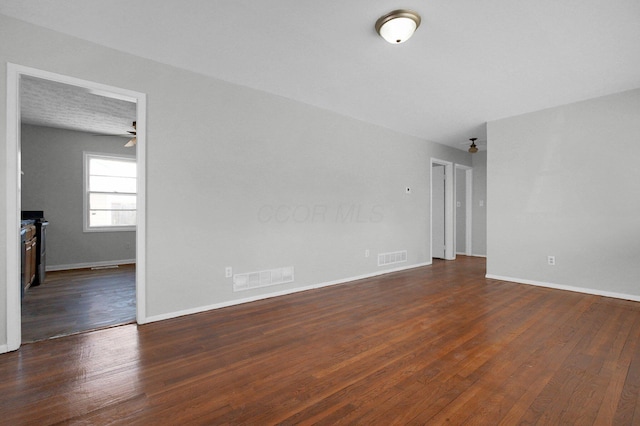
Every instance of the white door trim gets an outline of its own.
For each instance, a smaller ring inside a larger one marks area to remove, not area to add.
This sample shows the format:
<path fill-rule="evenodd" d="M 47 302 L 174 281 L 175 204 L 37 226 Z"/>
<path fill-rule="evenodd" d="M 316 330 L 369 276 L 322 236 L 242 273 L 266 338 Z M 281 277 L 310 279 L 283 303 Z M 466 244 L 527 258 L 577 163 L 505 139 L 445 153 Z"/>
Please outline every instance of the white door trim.
<path fill-rule="evenodd" d="M 108 93 L 136 102 L 137 106 L 137 155 L 138 177 L 136 248 L 136 317 L 138 325 L 147 322 L 146 309 L 146 200 L 146 95 L 142 93 L 19 65 L 8 63 L 7 70 L 6 179 L 6 278 L 6 326 L 7 346 L 1 348 L 10 351 L 20 348 L 21 339 L 20 260 L 19 256 L 20 248 L 20 187 L 21 183 L 20 168 L 21 163 L 20 138 L 20 109 L 19 84 L 21 76 L 26 75 Z"/>
<path fill-rule="evenodd" d="M 473 182 L 472 174 L 473 170 L 472 167 L 456 164 L 454 168 L 466 171 L 465 172 L 465 251 L 465 255 L 470 256 L 472 255 L 472 249 L 471 251 L 472 243 L 472 194 Z M 457 180 L 457 173 L 456 178 Z M 457 200 L 457 193 L 456 198 Z"/>
<path fill-rule="evenodd" d="M 433 213 L 432 209 L 433 203 L 433 165 L 443 165 L 445 169 L 445 260 L 455 260 L 454 228 L 455 220 L 454 211 L 455 213 L 454 204 L 455 200 L 454 193 L 454 168 L 452 162 L 431 158 L 430 161 L 430 246 L 430 254 L 433 261 L 433 219 L 432 221 Z"/>

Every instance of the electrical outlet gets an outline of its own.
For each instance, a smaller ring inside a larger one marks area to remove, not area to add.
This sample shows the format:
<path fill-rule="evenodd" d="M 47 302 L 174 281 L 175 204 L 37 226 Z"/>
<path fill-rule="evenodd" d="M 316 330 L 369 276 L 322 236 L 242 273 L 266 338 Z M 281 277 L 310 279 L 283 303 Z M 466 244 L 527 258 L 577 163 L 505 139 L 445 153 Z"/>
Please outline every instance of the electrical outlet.
<path fill-rule="evenodd" d="M 548 256 L 548 265 L 553 266 L 556 264 L 555 257 L 556 256 Z"/>
<path fill-rule="evenodd" d="M 226 267 L 225 270 L 225 277 L 227 278 L 231 278 L 233 274 L 232 271 L 232 267 Z"/>
<path fill-rule="evenodd" d="M 367 249 L 365 251 L 365 258 L 368 258 L 370 255 L 370 251 L 371 250 Z"/>

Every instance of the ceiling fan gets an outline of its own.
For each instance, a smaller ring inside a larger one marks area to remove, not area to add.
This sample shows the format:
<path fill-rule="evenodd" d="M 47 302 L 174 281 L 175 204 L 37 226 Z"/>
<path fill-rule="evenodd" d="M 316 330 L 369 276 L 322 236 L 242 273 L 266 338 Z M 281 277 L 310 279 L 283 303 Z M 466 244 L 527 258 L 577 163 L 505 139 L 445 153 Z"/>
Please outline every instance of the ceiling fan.
<path fill-rule="evenodd" d="M 136 145 L 137 141 L 137 135 L 136 137 L 137 132 L 136 125 L 136 121 L 133 121 L 132 126 L 134 130 L 132 131 L 128 131 L 129 135 L 130 134 L 134 136 L 123 146 L 126 147 L 132 147 Z"/>
<path fill-rule="evenodd" d="M 470 138 L 471 143 L 472 142 L 468 151 L 468 152 L 473 153 L 479 152 L 478 151 L 478 149 L 475 143 L 475 141 L 478 139 L 476 138 Z"/>
<path fill-rule="evenodd" d="M 129 148 L 129 147 L 133 147 L 136 145 L 137 141 L 137 136 L 136 121 L 132 121 L 132 126 L 133 130 L 128 130 L 127 133 L 123 134 L 98 134 L 93 136 L 109 136 L 128 137 L 130 138 L 126 144 L 123 146 Z"/>
<path fill-rule="evenodd" d="M 469 145 L 468 152 L 473 154 L 478 152 L 480 147 L 481 148 L 486 147 L 486 141 L 481 141 L 475 142 L 479 139 L 477 138 L 471 138 L 468 140 L 472 143 Z M 470 143 L 468 142 L 464 142 L 460 144 L 468 145 Z"/>

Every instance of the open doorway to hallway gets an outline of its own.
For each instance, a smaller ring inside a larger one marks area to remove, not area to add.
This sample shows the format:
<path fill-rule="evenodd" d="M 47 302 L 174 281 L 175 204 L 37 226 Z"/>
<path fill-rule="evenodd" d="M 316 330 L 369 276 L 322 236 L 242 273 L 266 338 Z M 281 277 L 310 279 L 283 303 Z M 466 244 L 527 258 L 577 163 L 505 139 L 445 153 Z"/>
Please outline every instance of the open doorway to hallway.
<path fill-rule="evenodd" d="M 455 205 L 456 215 L 455 233 L 456 255 L 464 255 L 471 256 L 472 252 L 472 187 L 472 177 L 473 169 L 467 166 L 456 164 L 455 169 L 456 182 L 455 187 L 456 207 Z"/>
<path fill-rule="evenodd" d="M 445 203 L 446 198 L 445 177 L 445 166 L 440 164 L 433 164 L 432 167 L 432 252 L 432 258 L 439 259 L 446 259 L 445 250 L 446 252 L 446 242 L 445 238 L 447 221 Z"/>
<path fill-rule="evenodd" d="M 431 254 L 432 259 L 437 258 L 449 260 L 455 259 L 455 222 L 454 199 L 454 166 L 452 162 L 432 158 L 430 164 L 430 176 L 431 180 L 430 191 L 430 228 L 431 232 L 430 236 Z"/>

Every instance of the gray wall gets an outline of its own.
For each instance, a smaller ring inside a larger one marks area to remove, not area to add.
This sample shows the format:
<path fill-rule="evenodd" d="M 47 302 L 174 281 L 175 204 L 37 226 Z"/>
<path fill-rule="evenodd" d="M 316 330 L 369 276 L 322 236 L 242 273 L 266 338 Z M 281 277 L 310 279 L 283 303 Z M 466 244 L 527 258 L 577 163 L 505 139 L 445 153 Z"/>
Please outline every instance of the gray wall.
<path fill-rule="evenodd" d="M 469 153 L 401 134 L 277 96 L 231 84 L 122 53 L 8 18 L 0 15 L 0 82 L 6 80 L 6 61 L 146 93 L 148 97 L 147 130 L 147 301 L 147 316 L 158 316 L 378 272 L 375 253 L 400 250 L 408 250 L 406 266 L 429 262 L 429 170 L 431 157 L 471 166 Z M 232 292 L 232 280 L 224 277 L 225 266 L 233 266 L 234 273 L 256 271 L 284 266 L 295 266 L 295 283 L 237 293 Z M 5 135 L 6 85 L 0 85 L 0 135 Z M 5 312 L 5 265 L 0 273 L 0 312 Z M 298 214 L 276 217 L 264 213 L 276 208 Z M 5 313 L 0 314 L 0 345 L 5 338 Z M 6 243 L 4 227 L 0 227 L 0 249 L 4 255 Z M 0 220 L 5 223 L 5 195 L 1 193 Z M 5 175 L 0 176 L 0 187 L 5 188 Z M 0 149 L 0 161 L 5 161 L 5 151 Z M 363 256 L 366 249 L 371 250 L 371 258 Z M 411 194 L 404 193 L 407 186 L 412 188 Z"/>
<path fill-rule="evenodd" d="M 487 256 L 487 151 L 481 151 L 472 155 L 473 175 L 473 181 L 472 185 L 473 189 L 472 198 L 473 202 L 472 211 L 472 254 L 476 256 Z"/>
<path fill-rule="evenodd" d="M 45 216 L 49 221 L 47 252 L 47 266 L 53 268 L 72 265 L 96 264 L 135 259 L 135 232 L 83 232 L 83 151 L 99 153 L 135 156 L 135 148 L 123 148 L 126 138 L 95 136 L 87 133 L 27 125 L 23 125 L 21 131 L 22 167 L 22 210 L 44 210 Z"/>
<path fill-rule="evenodd" d="M 640 133 L 640 89 L 558 107 L 488 123 L 488 135 L 491 149 L 488 158 L 488 198 L 491 204 L 488 219 L 488 274 L 608 294 L 627 295 L 640 301 L 640 151 L 638 142 Z M 556 256 L 556 266 L 547 265 L 548 255 Z"/>

